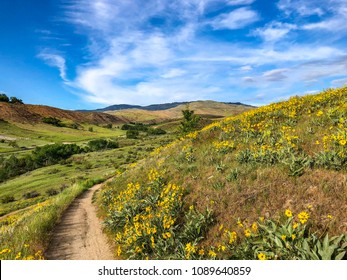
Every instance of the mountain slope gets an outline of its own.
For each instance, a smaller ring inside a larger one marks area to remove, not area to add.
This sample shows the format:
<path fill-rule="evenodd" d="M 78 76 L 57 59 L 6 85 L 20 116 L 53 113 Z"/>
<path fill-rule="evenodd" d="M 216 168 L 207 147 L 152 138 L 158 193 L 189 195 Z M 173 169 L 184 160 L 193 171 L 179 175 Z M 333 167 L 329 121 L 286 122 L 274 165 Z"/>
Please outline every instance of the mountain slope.
<path fill-rule="evenodd" d="M 319 94 L 292 98 L 285 102 L 277 103 L 249 111 L 237 116 L 227 118 L 220 122 L 216 122 L 204 128 L 153 152 L 152 156 L 144 160 L 118 177 L 103 192 L 101 198 L 106 217 L 105 222 L 116 235 L 119 256 L 127 258 L 197 258 L 204 256 L 208 247 L 208 258 L 229 258 L 233 251 L 224 252 L 225 248 L 236 241 L 257 235 L 259 227 L 264 227 L 259 221 L 270 218 L 284 222 L 288 216 L 288 233 L 284 228 L 279 231 L 276 242 L 285 248 L 302 239 L 306 226 L 321 236 L 328 231 L 330 235 L 347 233 L 347 87 L 325 91 Z M 252 252 L 252 256 L 264 257 L 275 258 L 275 254 L 271 252 Z M 175 246 L 171 247 L 170 242 L 174 242 Z M 298 254 L 292 258 L 301 258 Z M 168 252 L 165 248 L 171 248 Z"/>
<path fill-rule="evenodd" d="M 194 101 L 196 102 L 176 103 L 176 107 L 172 107 L 164 110 L 163 109 L 157 110 L 141 108 L 136 108 L 113 111 L 104 111 L 107 113 L 127 120 L 133 122 L 161 122 L 171 120 L 176 120 L 182 118 L 182 110 L 186 109 L 187 104 L 189 104 L 189 109 L 194 110 L 195 114 L 203 116 L 210 118 L 219 118 L 234 115 L 249 110 L 254 107 L 246 105 L 230 103 L 228 104 L 219 102 L 211 101 Z M 158 108 L 155 104 L 152 108 Z M 163 104 L 164 107 L 168 104 Z"/>
<path fill-rule="evenodd" d="M 80 110 L 83 111 L 98 111 L 102 112 L 109 111 L 113 111 L 129 109 L 139 109 L 149 111 L 160 111 L 174 108 L 181 105 L 185 105 L 192 102 L 171 102 L 173 103 L 154 104 L 146 106 L 123 104 L 112 105 L 107 107 L 94 110 Z M 224 104 L 246 106 L 253 107 L 239 102 L 219 102 L 217 103 Z M 206 102 L 204 101 L 194 101 L 197 102 Z"/>
<path fill-rule="evenodd" d="M 65 120 L 69 120 L 75 122 L 96 124 L 121 123 L 125 122 L 120 118 L 103 113 L 99 112 L 80 112 L 65 110 L 47 106 L 37 105 L 16 104 L 12 104 L 0 102 L 0 119 L 8 121 L 16 122 L 21 123 L 36 123 L 41 122 L 43 117 L 52 117 Z"/>

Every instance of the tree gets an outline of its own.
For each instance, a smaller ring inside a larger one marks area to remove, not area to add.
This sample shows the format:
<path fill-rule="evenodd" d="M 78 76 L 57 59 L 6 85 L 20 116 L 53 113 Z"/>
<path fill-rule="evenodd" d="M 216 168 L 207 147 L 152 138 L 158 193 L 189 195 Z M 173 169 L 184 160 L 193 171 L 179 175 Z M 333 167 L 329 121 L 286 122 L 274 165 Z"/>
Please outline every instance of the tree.
<path fill-rule="evenodd" d="M 15 97 L 10 97 L 9 102 L 9 103 L 16 104 L 23 104 L 23 101 L 22 100 Z"/>
<path fill-rule="evenodd" d="M 3 93 L 1 93 L 0 96 L 0 102 L 4 102 L 8 103 L 9 101 L 9 99 L 7 95 Z"/>
<path fill-rule="evenodd" d="M 181 126 L 180 128 L 183 133 L 188 133 L 197 129 L 199 124 L 200 118 L 199 116 L 195 115 L 193 110 L 190 110 L 189 105 L 187 105 L 185 110 L 182 110 L 183 117 L 183 121 L 181 122 Z"/>

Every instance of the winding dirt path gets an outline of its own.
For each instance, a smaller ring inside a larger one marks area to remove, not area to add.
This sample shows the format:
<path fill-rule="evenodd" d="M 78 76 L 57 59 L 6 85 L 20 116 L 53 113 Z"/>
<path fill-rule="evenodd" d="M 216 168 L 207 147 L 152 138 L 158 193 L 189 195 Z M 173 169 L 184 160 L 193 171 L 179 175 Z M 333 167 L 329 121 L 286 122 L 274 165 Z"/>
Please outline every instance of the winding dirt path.
<path fill-rule="evenodd" d="M 64 214 L 60 223 L 56 228 L 53 234 L 53 237 L 48 249 L 45 254 L 45 259 L 58 260 L 101 260 L 114 259 L 106 237 L 102 231 L 101 223 L 97 216 L 96 209 L 92 202 L 93 193 L 100 188 L 103 184 L 97 184 L 84 193 L 71 204 Z"/>

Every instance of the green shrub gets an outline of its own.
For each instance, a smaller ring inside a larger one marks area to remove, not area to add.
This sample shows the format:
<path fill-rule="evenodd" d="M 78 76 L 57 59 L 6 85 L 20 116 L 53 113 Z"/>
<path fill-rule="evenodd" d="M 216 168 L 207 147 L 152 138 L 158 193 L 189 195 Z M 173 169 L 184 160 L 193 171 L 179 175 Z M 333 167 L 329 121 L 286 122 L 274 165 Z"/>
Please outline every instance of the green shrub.
<path fill-rule="evenodd" d="M 5 204 L 8 203 L 13 202 L 15 201 L 15 197 L 12 195 L 7 195 L 1 198 L 1 203 Z"/>

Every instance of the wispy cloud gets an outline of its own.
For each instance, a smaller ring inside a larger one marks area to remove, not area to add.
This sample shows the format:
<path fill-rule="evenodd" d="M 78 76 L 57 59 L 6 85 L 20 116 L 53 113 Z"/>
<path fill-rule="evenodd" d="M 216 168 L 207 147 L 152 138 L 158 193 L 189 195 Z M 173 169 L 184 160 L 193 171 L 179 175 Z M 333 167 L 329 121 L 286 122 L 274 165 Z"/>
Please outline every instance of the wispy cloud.
<path fill-rule="evenodd" d="M 230 5 L 236 6 L 239 5 L 249 5 L 255 2 L 255 0 L 229 0 L 228 3 Z"/>
<path fill-rule="evenodd" d="M 259 36 L 264 40 L 262 41 L 271 42 L 275 42 L 281 39 L 285 36 L 291 31 L 297 29 L 297 27 L 295 24 L 291 24 L 278 22 L 270 22 L 272 23 L 268 24 L 264 27 L 255 29 L 253 33 L 254 35 Z"/>
<path fill-rule="evenodd" d="M 68 81 L 66 74 L 66 63 L 65 58 L 58 54 L 53 53 L 48 50 L 44 50 L 38 54 L 38 58 L 42 59 L 47 65 L 58 68 L 60 75 L 60 76 L 64 81 Z"/>
<path fill-rule="evenodd" d="M 347 84 L 347 77 L 345 78 L 332 80 L 331 84 L 334 86 L 346 86 Z"/>
<path fill-rule="evenodd" d="M 266 71 L 263 75 L 264 78 L 268 81 L 279 81 L 283 80 L 287 78 L 287 77 L 283 74 L 289 70 L 287 69 L 273 69 L 275 70 Z"/>
<path fill-rule="evenodd" d="M 243 7 L 234 10 L 229 13 L 223 14 L 220 15 L 211 22 L 211 25 L 216 29 L 231 29 L 231 30 L 244 28 L 245 27 L 259 20 L 260 17 L 259 17 L 258 13 L 248 8 Z"/>

